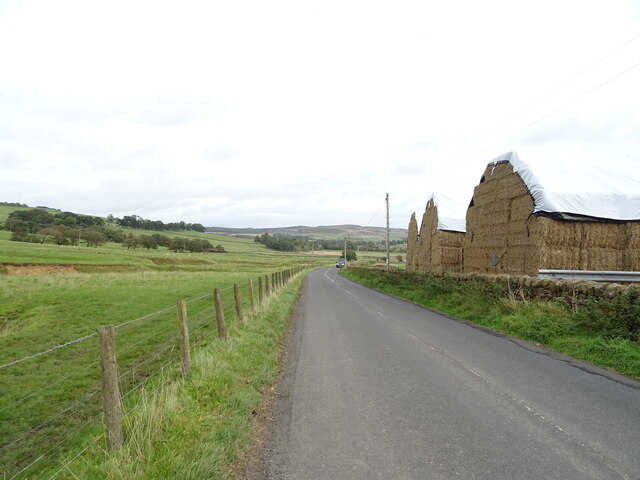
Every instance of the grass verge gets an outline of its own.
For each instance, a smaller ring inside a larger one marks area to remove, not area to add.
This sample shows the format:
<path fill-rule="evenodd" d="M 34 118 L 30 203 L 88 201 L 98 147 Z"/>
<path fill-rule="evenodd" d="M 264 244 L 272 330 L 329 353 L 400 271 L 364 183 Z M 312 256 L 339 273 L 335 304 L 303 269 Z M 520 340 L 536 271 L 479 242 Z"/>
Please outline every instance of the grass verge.
<path fill-rule="evenodd" d="M 442 312 L 525 340 L 537 343 L 566 354 L 619 372 L 640 379 L 640 343 L 628 335 L 623 335 L 619 329 L 600 327 L 612 323 L 613 317 L 618 318 L 620 307 L 615 305 L 591 304 L 576 313 L 562 303 L 519 299 L 511 292 L 504 289 L 498 285 L 474 280 L 461 281 L 452 278 L 396 271 L 385 272 L 380 270 L 349 268 L 341 272 L 345 277 L 381 291 Z"/>
<path fill-rule="evenodd" d="M 297 301 L 302 279 L 300 275 L 270 299 L 259 313 L 249 314 L 244 325 L 231 330 L 227 341 L 217 340 L 192 354 L 192 374 L 185 380 L 173 378 L 168 373 L 130 402 L 132 410 L 126 418 L 124 445 L 114 454 L 105 454 L 102 439 L 66 468 L 61 478 L 147 479 L 168 478 L 197 479 L 225 479 L 236 478 L 242 470 L 244 458 L 249 450 L 259 408 L 264 394 L 274 383 L 279 373 L 283 339 L 287 331 Z"/>

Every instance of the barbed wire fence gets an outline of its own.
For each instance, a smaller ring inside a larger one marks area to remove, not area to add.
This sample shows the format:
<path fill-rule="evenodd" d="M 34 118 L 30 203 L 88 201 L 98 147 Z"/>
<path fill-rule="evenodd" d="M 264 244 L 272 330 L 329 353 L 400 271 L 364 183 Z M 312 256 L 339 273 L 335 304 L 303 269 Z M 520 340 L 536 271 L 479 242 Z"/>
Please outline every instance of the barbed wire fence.
<path fill-rule="evenodd" d="M 118 446 L 111 441 L 107 417 L 112 414 L 105 411 L 104 358 L 99 331 L 66 341 L 47 349 L 0 364 L 0 470 L 3 480 L 30 478 L 55 479 L 87 450 L 97 444 L 106 451 Z M 189 358 L 189 352 L 202 348 L 214 341 L 223 341 L 226 337 L 226 320 L 234 328 L 242 328 L 245 311 L 260 311 L 272 294 L 284 286 L 306 267 L 300 266 L 249 280 L 246 285 L 231 285 L 186 301 L 178 300 L 176 305 L 110 327 L 117 337 L 117 355 L 113 344 L 113 360 L 116 364 L 117 406 L 126 409 L 125 417 L 135 411 L 137 396 L 151 382 L 160 378 L 176 378 L 189 375 L 185 369 L 185 355 Z M 189 314 L 182 320 L 179 312 L 183 308 Z M 187 327 L 186 332 L 178 327 L 182 322 Z M 122 431 L 122 411 L 118 428 Z"/>

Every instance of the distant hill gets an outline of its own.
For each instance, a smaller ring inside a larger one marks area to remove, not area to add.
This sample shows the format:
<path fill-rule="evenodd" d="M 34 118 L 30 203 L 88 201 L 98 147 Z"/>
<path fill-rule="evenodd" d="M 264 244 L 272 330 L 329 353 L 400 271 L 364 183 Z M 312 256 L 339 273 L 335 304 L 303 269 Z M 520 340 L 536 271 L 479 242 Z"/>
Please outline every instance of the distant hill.
<path fill-rule="evenodd" d="M 356 225 L 336 225 L 332 226 L 319 226 L 315 227 L 303 226 L 280 227 L 270 228 L 238 228 L 216 227 L 207 227 L 206 232 L 237 237 L 252 238 L 263 233 L 268 233 L 272 235 L 277 234 L 313 240 L 335 240 L 347 238 L 353 241 L 373 241 L 371 242 L 384 241 L 386 238 L 386 229 L 383 227 L 364 227 Z M 390 241 L 406 239 L 408 233 L 406 229 L 390 228 Z"/>

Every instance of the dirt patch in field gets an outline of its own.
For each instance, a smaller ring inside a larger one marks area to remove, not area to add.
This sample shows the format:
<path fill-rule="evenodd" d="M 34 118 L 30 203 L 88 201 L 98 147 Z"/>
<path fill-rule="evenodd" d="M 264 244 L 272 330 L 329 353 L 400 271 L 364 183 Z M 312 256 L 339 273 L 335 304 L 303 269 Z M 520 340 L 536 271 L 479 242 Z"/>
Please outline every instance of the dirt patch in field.
<path fill-rule="evenodd" d="M 49 264 L 29 264 L 21 265 L 3 264 L 2 266 L 8 275 L 34 275 L 57 274 L 75 274 L 80 273 L 73 265 Z"/>

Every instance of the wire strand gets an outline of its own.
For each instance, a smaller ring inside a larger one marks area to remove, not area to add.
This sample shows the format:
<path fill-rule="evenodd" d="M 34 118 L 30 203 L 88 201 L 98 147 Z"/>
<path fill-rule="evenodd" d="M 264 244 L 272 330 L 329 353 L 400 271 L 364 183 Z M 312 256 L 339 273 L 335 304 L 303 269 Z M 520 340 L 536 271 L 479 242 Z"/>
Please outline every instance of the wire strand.
<path fill-rule="evenodd" d="M 97 336 L 97 332 L 92 334 L 69 341 L 63 344 L 57 345 L 44 351 L 36 353 L 20 359 L 1 365 L 0 364 L 0 369 L 1 369 L 38 357 L 69 346 L 83 341 L 93 337 Z"/>

